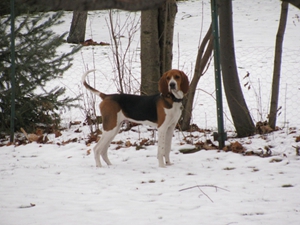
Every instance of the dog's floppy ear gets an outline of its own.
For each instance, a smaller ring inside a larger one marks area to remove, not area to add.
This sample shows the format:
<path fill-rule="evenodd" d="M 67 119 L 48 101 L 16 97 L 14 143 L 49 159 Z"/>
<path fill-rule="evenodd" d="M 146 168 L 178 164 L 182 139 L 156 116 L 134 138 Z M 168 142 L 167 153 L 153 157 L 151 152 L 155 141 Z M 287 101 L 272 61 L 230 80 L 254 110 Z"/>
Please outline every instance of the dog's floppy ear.
<path fill-rule="evenodd" d="M 181 82 L 180 87 L 181 91 L 185 94 L 188 92 L 189 86 L 189 81 L 187 75 L 182 71 L 180 71 L 181 77 Z"/>
<path fill-rule="evenodd" d="M 158 88 L 160 93 L 163 93 L 161 94 L 165 96 L 167 95 L 169 91 L 168 89 L 168 85 L 167 78 L 166 80 L 167 74 L 169 72 L 165 72 L 161 78 L 160 78 L 158 86 L 159 86 Z"/>

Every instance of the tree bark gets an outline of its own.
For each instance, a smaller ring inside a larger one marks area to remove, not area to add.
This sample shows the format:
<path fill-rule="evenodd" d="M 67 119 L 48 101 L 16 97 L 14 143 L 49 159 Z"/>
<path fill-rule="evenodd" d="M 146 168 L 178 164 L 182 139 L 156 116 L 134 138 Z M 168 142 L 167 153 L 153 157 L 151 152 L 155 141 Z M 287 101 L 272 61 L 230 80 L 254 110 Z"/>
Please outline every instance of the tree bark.
<path fill-rule="evenodd" d="M 77 44 L 85 41 L 86 22 L 87 18 L 87 11 L 74 11 L 71 25 L 69 35 L 67 38 L 67 42 L 69 43 L 73 43 Z"/>
<path fill-rule="evenodd" d="M 175 0 L 167 0 L 166 4 L 162 8 L 142 11 L 141 16 L 141 94 L 148 95 L 154 94 L 158 92 L 157 83 L 162 74 L 172 68 L 172 58 L 173 36 L 175 16 L 177 12 L 177 6 Z"/>
<path fill-rule="evenodd" d="M 281 7 L 281 12 L 278 30 L 277 32 L 276 39 L 275 53 L 274 62 L 273 76 L 272 87 L 272 91 L 270 107 L 269 120 L 269 124 L 272 129 L 275 129 L 277 117 L 279 93 L 280 80 L 281 70 L 282 48 L 287 19 L 288 11 L 288 3 L 286 2 L 282 2 Z"/>
<path fill-rule="evenodd" d="M 126 0 L 128 1 L 122 0 L 98 0 L 94 1 L 82 0 L 50 0 L 16 0 L 16 4 L 23 3 L 29 6 L 34 7 L 39 7 L 45 10 L 53 11 L 64 10 L 69 11 L 80 10 L 87 11 L 96 10 L 111 9 L 115 8 L 116 9 L 120 9 L 132 11 L 146 10 L 150 9 L 157 8 L 167 1 L 165 0 Z M 296 7 L 300 9 L 300 0 L 282 0 L 280 1 L 288 2 Z M 5 6 L 4 9 L 0 7 L 0 15 L 9 14 L 9 8 L 5 3 L 0 6 Z"/>
<path fill-rule="evenodd" d="M 89 11 L 94 10 L 113 9 L 119 9 L 133 11 L 146 10 L 160 7 L 166 0 L 92 0 L 94 1 L 88 0 L 16 0 L 16 3 L 24 3 L 30 6 L 39 8 L 39 10 L 56 11 L 62 10 L 69 11 Z"/>
<path fill-rule="evenodd" d="M 220 34 L 220 54 L 224 88 L 228 104 L 232 117 L 233 121 L 238 137 L 243 137 L 248 136 L 254 134 L 255 128 L 247 106 L 242 92 L 238 75 L 235 57 L 234 42 L 233 28 L 232 17 L 232 4 L 231 0 L 219 0 L 219 12 Z"/>
<path fill-rule="evenodd" d="M 168 0 L 167 3 L 162 6 L 159 10 L 158 26 L 159 30 L 159 45 L 161 50 L 160 53 L 160 68 L 161 74 L 171 69 L 172 67 L 172 63 L 173 55 L 172 51 L 173 47 L 173 43 L 174 27 L 175 19 L 177 12 L 177 5 L 175 0 Z"/>
<path fill-rule="evenodd" d="M 300 0 L 282 0 L 283 2 L 287 2 L 293 5 L 299 9 L 300 9 Z"/>
<path fill-rule="evenodd" d="M 159 35 L 157 24 L 158 12 L 157 8 L 152 10 L 142 11 L 141 14 L 141 95 L 149 95 L 157 93 L 157 84 L 159 79 L 161 75 L 160 66 L 160 60 L 159 56 L 160 52 L 159 43 L 158 39 Z"/>

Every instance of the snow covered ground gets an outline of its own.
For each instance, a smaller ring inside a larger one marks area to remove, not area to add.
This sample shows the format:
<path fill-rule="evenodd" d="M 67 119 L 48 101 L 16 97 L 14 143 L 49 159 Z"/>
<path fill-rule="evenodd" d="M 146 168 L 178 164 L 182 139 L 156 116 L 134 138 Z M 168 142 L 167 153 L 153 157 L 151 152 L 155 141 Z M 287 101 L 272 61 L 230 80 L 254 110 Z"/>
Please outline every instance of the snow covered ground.
<path fill-rule="evenodd" d="M 264 137 L 256 136 L 252 138 L 239 140 L 248 150 L 257 150 L 269 145 L 276 156 L 265 158 L 254 156 L 243 156 L 239 154 L 204 150 L 193 154 L 182 154 L 177 151 L 181 148 L 192 147 L 186 145 L 180 146 L 182 135 L 176 131 L 174 138 L 171 158 L 174 164 L 167 168 L 158 168 L 158 163 L 156 157 L 156 146 L 150 146 L 143 150 L 136 151 L 134 147 L 123 148 L 116 150 L 117 145 L 111 144 L 109 155 L 113 165 L 109 167 L 95 168 L 93 154 L 87 155 L 90 148 L 85 145 L 83 140 L 63 146 L 52 144 L 41 145 L 34 143 L 28 145 L 16 147 L 10 146 L 1 148 L 0 218 L 1 224 L 13 225 L 30 224 L 181 224 L 299 224 L 300 205 L 299 198 L 299 175 L 300 163 L 299 158 L 292 147 L 295 143 L 295 134 L 287 135 L 283 130 Z M 118 135 L 115 140 L 129 140 L 133 142 L 138 139 L 130 131 Z M 71 132 L 67 131 L 62 138 L 66 140 Z M 88 132 L 84 132 L 79 135 L 83 139 Z M 59 138 L 53 142 L 61 142 Z"/>
<path fill-rule="evenodd" d="M 240 139 L 230 138 L 227 143 L 239 142 L 250 152 L 263 152 L 269 149 L 273 152 L 271 157 L 245 156 L 236 153 L 213 150 L 207 151 L 203 150 L 192 154 L 182 154 L 178 150 L 194 147 L 185 143 L 186 137 L 194 143 L 211 139 L 211 133 L 184 133 L 176 131 L 173 138 L 171 158 L 174 165 L 166 168 L 159 168 L 156 157 L 157 145 L 152 145 L 138 151 L 132 144 L 140 142 L 144 139 L 157 140 L 156 136 L 145 127 L 135 127 L 134 130 L 119 133 L 110 147 L 109 156 L 114 165 L 96 169 L 91 150 L 95 144 L 85 145 L 90 129 L 82 125 L 73 126 L 62 132 L 62 136 L 57 138 L 48 134 L 49 144 L 40 144 L 34 143 L 18 146 L 5 146 L 0 148 L 0 225 L 55 224 L 142 224 L 223 224 L 299 224 L 300 212 L 300 181 L 299 177 L 300 159 L 294 147 L 299 146 L 295 138 L 300 136 L 300 128 L 298 111 L 299 87 L 298 77 L 300 41 L 299 22 L 296 16 L 300 11 L 290 6 L 289 18 L 285 40 L 285 58 L 284 63 L 287 76 L 283 80 L 283 88 L 288 87 L 289 96 L 282 99 L 288 109 L 280 119 L 280 125 L 286 125 L 282 129 L 267 135 L 256 135 L 252 137 Z M 237 58 L 241 79 L 248 70 L 252 76 L 251 80 L 258 90 L 260 78 L 262 102 L 260 110 L 266 116 L 271 77 L 275 36 L 277 29 L 281 2 L 276 0 L 262 1 L 247 1 L 233 0 Z M 195 1 L 178 2 L 174 50 L 174 68 L 182 69 L 191 77 L 199 40 L 202 19 L 204 33 L 210 22 L 209 2 Z M 97 75 L 104 76 L 96 80 L 98 89 L 111 94 L 116 90 L 113 80 L 110 46 L 85 47 L 74 59 L 74 65 L 59 83 L 68 87 L 68 95 L 76 95 L 81 90 L 80 81 L 82 72 L 89 67 L 98 69 Z M 216 128 L 215 101 L 208 93 L 214 93 L 212 67 L 200 81 L 195 106 L 193 121 L 201 128 Z M 90 12 L 87 33 L 87 39 L 91 37 L 97 42 L 110 40 L 105 20 L 107 12 Z M 64 113 L 65 123 L 76 120 L 83 121 L 84 115 L 80 109 Z M 133 71 L 138 76 L 140 68 L 138 51 L 139 35 L 137 33 L 134 43 L 136 53 L 133 62 Z M 256 95 L 252 92 L 245 89 L 245 96 L 254 112 L 258 107 Z M 59 33 L 69 30 L 72 14 L 66 13 L 66 22 L 55 30 Z M 230 118 L 225 122 L 227 130 L 231 129 Z M 260 114 L 252 113 L 256 121 L 260 120 Z M 70 47 L 66 44 L 62 52 Z M 69 139 L 74 141 L 64 145 Z M 128 148 L 125 142 L 130 143 Z"/>

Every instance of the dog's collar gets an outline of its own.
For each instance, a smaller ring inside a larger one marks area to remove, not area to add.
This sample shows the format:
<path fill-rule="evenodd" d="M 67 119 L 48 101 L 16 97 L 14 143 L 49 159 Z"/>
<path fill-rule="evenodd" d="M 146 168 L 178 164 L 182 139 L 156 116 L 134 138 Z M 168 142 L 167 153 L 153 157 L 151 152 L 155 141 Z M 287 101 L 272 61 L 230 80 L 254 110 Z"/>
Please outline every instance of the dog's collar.
<path fill-rule="evenodd" d="M 173 102 L 182 102 L 183 100 L 184 99 L 180 99 L 176 98 L 172 93 L 171 95 L 171 99 L 172 97 Z"/>
<path fill-rule="evenodd" d="M 170 93 L 169 93 L 164 97 L 169 98 L 171 98 L 173 102 L 178 102 L 179 103 L 183 101 L 183 99 L 179 99 L 174 96 L 174 94 Z"/>

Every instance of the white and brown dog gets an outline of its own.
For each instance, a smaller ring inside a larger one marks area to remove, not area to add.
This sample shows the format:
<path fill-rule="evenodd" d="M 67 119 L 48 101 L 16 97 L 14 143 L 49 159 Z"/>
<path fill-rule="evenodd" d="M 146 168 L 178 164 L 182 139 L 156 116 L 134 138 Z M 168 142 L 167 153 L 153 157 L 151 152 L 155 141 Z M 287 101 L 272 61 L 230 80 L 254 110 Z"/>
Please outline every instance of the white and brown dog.
<path fill-rule="evenodd" d="M 112 165 L 107 154 L 108 148 L 111 142 L 118 132 L 123 121 L 126 120 L 142 124 L 150 125 L 158 128 L 158 152 L 157 156 L 160 167 L 165 167 L 166 164 L 171 165 L 170 161 L 171 141 L 175 127 L 181 115 L 183 97 L 187 93 L 189 86 L 189 82 L 187 77 L 183 71 L 173 69 L 165 72 L 159 81 L 159 94 L 148 96 L 142 96 L 126 94 L 105 94 L 90 86 L 86 81 L 86 76 L 95 70 L 87 71 L 82 77 L 82 83 L 88 90 L 101 97 L 103 101 L 100 104 L 100 110 L 102 115 L 103 127 L 103 131 L 102 136 L 94 148 L 94 154 L 97 167 L 101 167 L 100 154 L 104 160 L 108 165 Z"/>

